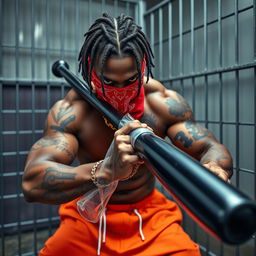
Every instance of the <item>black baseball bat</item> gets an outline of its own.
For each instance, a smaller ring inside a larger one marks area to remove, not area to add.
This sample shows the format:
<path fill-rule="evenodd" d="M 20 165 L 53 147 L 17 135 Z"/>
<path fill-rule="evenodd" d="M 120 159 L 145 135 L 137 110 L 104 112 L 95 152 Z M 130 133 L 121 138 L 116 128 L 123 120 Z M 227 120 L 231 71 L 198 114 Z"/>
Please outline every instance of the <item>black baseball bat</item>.
<path fill-rule="evenodd" d="M 240 244 L 249 239 L 256 230 L 256 203 L 243 193 L 235 188 L 231 185 L 226 183 L 201 165 L 194 159 L 170 143 L 159 137 L 147 129 L 140 128 L 131 132 L 132 145 L 138 153 L 148 161 L 150 169 L 160 182 L 167 190 L 197 222 L 205 228 L 209 232 L 223 241 L 229 244 Z M 65 78 L 68 83 L 73 87 L 91 104 L 105 116 L 116 128 L 120 128 L 130 120 L 123 120 L 121 115 L 108 104 L 98 99 L 90 90 L 88 85 L 73 74 L 68 68 L 68 64 L 61 60 L 54 63 L 52 67 L 52 71 L 56 76 Z"/>

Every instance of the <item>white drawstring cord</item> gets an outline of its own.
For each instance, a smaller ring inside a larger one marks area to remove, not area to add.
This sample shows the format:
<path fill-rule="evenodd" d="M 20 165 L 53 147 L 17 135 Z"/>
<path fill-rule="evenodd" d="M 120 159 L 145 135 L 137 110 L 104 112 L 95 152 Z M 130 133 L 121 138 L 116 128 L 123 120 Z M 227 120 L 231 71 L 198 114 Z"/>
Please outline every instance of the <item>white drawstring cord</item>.
<path fill-rule="evenodd" d="M 140 214 L 137 210 L 138 209 L 134 209 L 135 214 L 138 216 L 139 220 L 139 230 L 142 241 L 146 240 L 145 239 L 142 229 L 142 218 Z"/>
<path fill-rule="evenodd" d="M 103 213 L 100 217 L 99 225 L 98 238 L 98 244 L 97 255 L 100 255 L 101 246 L 101 242 L 105 243 L 106 239 L 106 215 L 105 213 L 106 209 L 104 209 Z M 102 237 L 102 218 L 103 220 L 103 240 Z"/>
<path fill-rule="evenodd" d="M 100 217 L 99 225 L 98 238 L 98 244 L 97 255 L 100 256 L 101 246 L 102 241 L 104 244 L 106 241 L 106 212 L 105 214 L 106 209 L 104 209 L 103 213 Z M 142 241 L 146 240 L 145 239 L 142 229 L 142 218 L 140 214 L 137 209 L 134 209 L 134 213 L 138 216 L 139 220 L 139 231 Z M 103 238 L 102 235 L 102 220 L 103 222 Z"/>
<path fill-rule="evenodd" d="M 100 216 L 99 228 L 98 235 L 98 244 L 97 255 L 100 255 L 101 243 L 101 238 L 102 234 L 101 236 L 102 222 L 102 216 Z"/>
<path fill-rule="evenodd" d="M 103 238 L 102 242 L 105 243 L 106 241 L 106 214 L 105 213 L 106 209 L 104 209 L 103 216 Z"/>

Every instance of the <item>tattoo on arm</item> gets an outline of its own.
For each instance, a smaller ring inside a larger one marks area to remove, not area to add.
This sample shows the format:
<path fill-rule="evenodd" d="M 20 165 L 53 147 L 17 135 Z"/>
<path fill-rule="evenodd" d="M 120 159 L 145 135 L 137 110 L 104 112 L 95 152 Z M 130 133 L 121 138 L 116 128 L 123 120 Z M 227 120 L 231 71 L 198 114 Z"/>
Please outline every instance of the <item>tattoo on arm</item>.
<path fill-rule="evenodd" d="M 64 132 L 66 131 L 70 131 L 70 130 L 67 126 L 77 118 L 75 117 L 77 116 L 73 115 L 68 116 L 68 115 L 72 110 L 73 108 L 71 107 L 67 109 L 65 109 L 62 107 L 60 107 L 58 114 L 57 112 L 57 117 L 56 115 L 53 110 L 52 112 L 51 110 L 51 114 L 53 119 L 58 125 L 51 125 L 50 128 L 56 132 L 58 132 L 65 136 Z M 65 119 L 61 121 L 64 117 Z"/>
<path fill-rule="evenodd" d="M 229 179 L 232 175 L 233 173 L 233 168 L 232 159 L 228 152 L 227 153 L 225 149 L 223 149 L 223 146 L 219 144 L 211 144 L 207 151 L 206 152 L 202 157 L 200 160 L 201 164 L 207 164 L 211 162 L 214 162 L 224 170 L 225 170 L 228 175 Z"/>
<path fill-rule="evenodd" d="M 174 138 L 175 141 L 179 140 L 181 143 L 184 142 L 184 147 L 189 148 L 191 145 L 193 141 L 193 140 L 188 138 L 183 131 L 181 131 L 177 133 Z"/>
<path fill-rule="evenodd" d="M 43 194 L 41 196 L 42 199 L 48 201 L 46 202 L 58 203 L 56 204 L 67 202 L 71 200 L 77 196 L 83 191 L 84 187 L 85 186 L 80 186 L 66 190 L 65 189 L 65 184 L 66 184 L 70 181 L 74 181 L 76 177 L 77 173 L 71 173 L 64 170 L 68 169 L 66 170 L 74 168 L 69 166 L 64 166 L 61 164 L 56 163 L 56 167 L 50 167 L 45 170 L 45 172 L 42 183 L 39 185 L 31 189 L 31 191 L 35 190 L 39 190 L 39 191 L 43 190 Z"/>
<path fill-rule="evenodd" d="M 180 118 L 184 118 L 187 116 L 192 116 L 192 111 L 188 103 L 177 93 L 176 95 L 178 99 L 179 100 L 177 100 L 173 98 L 169 98 L 164 102 L 168 105 L 169 111 L 169 113 L 174 116 Z M 192 119 L 193 117 L 189 118 Z"/>
<path fill-rule="evenodd" d="M 60 143 L 60 139 L 56 138 L 53 138 L 45 137 L 43 138 L 42 138 L 34 144 L 34 145 L 31 150 L 32 151 L 37 150 L 41 148 L 47 147 L 55 145 L 58 145 Z"/>
<path fill-rule="evenodd" d="M 56 146 L 57 149 L 58 145 L 60 145 L 64 143 L 65 143 L 66 146 L 68 146 L 68 143 L 64 142 L 60 139 L 58 138 L 44 137 L 42 138 L 34 144 L 34 145 L 31 150 L 32 151 L 38 150 L 39 149 L 48 147 L 52 146 Z"/>
<path fill-rule="evenodd" d="M 188 122 L 190 121 L 186 122 L 185 126 L 188 131 L 189 134 L 191 134 L 193 139 L 195 140 L 199 140 L 206 137 L 210 138 L 210 134 L 211 134 L 207 129 L 198 124 L 194 122 Z"/>
<path fill-rule="evenodd" d="M 64 152 L 72 159 L 75 157 L 73 153 L 66 148 L 70 145 L 66 142 L 62 141 L 61 142 L 61 143 L 57 145 L 56 146 L 55 148 L 63 152 Z"/>
<path fill-rule="evenodd" d="M 45 137 L 36 142 L 34 146 L 32 147 L 31 152 L 33 151 L 52 146 L 55 146 L 55 148 L 63 152 L 64 152 L 72 159 L 75 157 L 73 153 L 72 152 L 68 150 L 69 143 L 64 141 L 59 138 L 55 138 Z"/>
<path fill-rule="evenodd" d="M 72 173 L 68 172 L 60 171 L 58 169 L 51 167 L 50 167 L 46 169 L 46 172 L 44 176 L 43 181 L 41 185 L 41 188 L 49 188 L 54 189 L 60 185 L 65 184 L 65 181 L 74 180 L 75 180 L 76 173 Z"/>
<path fill-rule="evenodd" d="M 188 132 L 188 134 L 190 134 L 193 136 L 190 138 L 182 131 L 177 132 L 174 138 L 175 142 L 176 141 L 184 142 L 184 146 L 185 148 L 189 148 L 192 145 L 193 141 L 196 141 L 206 137 L 210 138 L 210 134 L 211 134 L 205 127 L 204 129 L 201 125 L 194 123 L 196 122 L 187 121 L 185 125 L 185 127 Z"/>
<path fill-rule="evenodd" d="M 223 150 L 216 146 L 212 146 L 202 158 L 201 161 L 202 163 L 206 163 L 213 160 L 218 162 L 224 160 L 229 160 L 229 159 L 225 153 L 224 154 Z"/>
<path fill-rule="evenodd" d="M 51 110 L 52 116 L 53 118 L 56 123 L 57 123 L 66 115 L 70 112 L 72 111 L 73 107 L 71 107 L 67 109 L 66 109 L 62 107 L 61 108 L 60 106 L 59 111 L 57 114 L 57 118 L 54 112 L 52 111 Z"/>

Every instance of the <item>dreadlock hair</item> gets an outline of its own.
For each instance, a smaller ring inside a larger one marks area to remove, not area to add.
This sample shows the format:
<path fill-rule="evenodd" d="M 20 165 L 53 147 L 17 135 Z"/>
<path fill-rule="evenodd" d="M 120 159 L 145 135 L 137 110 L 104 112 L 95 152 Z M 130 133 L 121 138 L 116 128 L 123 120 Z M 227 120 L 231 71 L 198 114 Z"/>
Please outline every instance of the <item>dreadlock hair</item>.
<path fill-rule="evenodd" d="M 101 73 L 100 77 L 102 84 L 102 88 L 104 95 L 103 76 L 103 70 L 109 57 L 114 56 L 132 56 L 135 58 L 137 69 L 139 76 L 139 86 L 138 95 L 142 84 L 141 73 L 141 62 L 145 56 L 147 71 L 147 83 L 150 75 L 153 77 L 151 69 L 154 65 L 152 60 L 154 57 L 151 47 L 144 33 L 142 32 L 141 27 L 134 22 L 133 18 L 122 14 L 116 18 L 114 18 L 103 12 L 103 16 L 99 18 L 92 24 L 87 33 L 84 34 L 85 40 L 80 52 L 78 60 L 79 62 L 79 73 L 82 68 L 82 75 L 84 79 L 88 84 L 92 91 L 91 80 L 91 73 L 95 63 L 99 57 L 103 57 L 100 66 Z"/>

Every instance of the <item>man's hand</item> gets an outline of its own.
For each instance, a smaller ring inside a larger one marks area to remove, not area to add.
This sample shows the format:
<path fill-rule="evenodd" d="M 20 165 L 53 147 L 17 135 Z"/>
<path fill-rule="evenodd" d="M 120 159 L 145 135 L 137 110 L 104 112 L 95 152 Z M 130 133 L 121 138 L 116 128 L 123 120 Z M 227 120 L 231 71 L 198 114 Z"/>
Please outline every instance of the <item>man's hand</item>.
<path fill-rule="evenodd" d="M 115 133 L 114 140 L 113 151 L 110 158 L 109 164 L 109 168 L 113 174 L 113 180 L 120 180 L 124 179 L 128 177 L 132 174 L 133 168 L 138 164 L 142 164 L 143 162 L 134 150 L 131 144 L 131 139 L 129 133 L 133 130 L 139 128 L 147 128 L 153 130 L 146 124 L 140 122 L 136 120 L 129 123 L 117 131 Z"/>
<path fill-rule="evenodd" d="M 225 170 L 219 166 L 218 165 L 217 163 L 213 162 L 210 162 L 203 164 L 203 166 L 210 170 L 213 173 L 226 182 L 230 184 L 231 184 L 231 182 L 229 178 L 229 173 Z"/>

